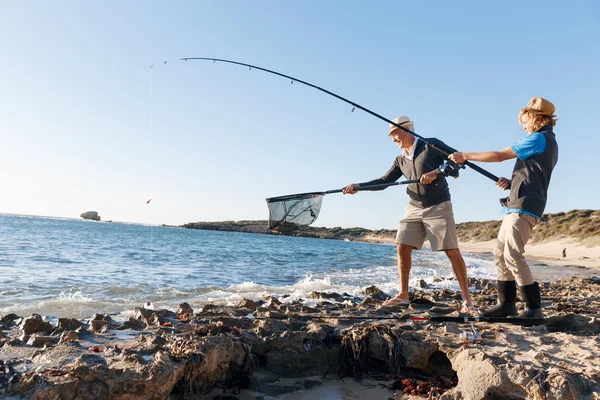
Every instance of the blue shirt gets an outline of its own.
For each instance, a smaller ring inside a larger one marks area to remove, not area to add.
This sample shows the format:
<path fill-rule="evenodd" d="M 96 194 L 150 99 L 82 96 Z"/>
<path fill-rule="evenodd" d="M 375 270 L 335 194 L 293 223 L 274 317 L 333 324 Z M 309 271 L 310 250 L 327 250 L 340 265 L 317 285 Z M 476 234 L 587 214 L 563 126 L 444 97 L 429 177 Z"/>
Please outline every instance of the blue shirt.
<path fill-rule="evenodd" d="M 511 145 L 511 148 L 519 159 L 523 161 L 535 155 L 543 153 L 546 149 L 546 139 L 544 135 L 538 132 L 535 132 L 525 137 Z M 501 212 L 504 214 L 515 213 L 515 212 L 532 216 L 538 219 L 541 219 L 541 217 L 525 210 L 503 207 Z"/>
<path fill-rule="evenodd" d="M 519 159 L 523 161 L 535 155 L 543 153 L 546 149 L 546 139 L 544 135 L 538 132 L 535 132 L 525 137 L 511 145 L 511 148 Z"/>

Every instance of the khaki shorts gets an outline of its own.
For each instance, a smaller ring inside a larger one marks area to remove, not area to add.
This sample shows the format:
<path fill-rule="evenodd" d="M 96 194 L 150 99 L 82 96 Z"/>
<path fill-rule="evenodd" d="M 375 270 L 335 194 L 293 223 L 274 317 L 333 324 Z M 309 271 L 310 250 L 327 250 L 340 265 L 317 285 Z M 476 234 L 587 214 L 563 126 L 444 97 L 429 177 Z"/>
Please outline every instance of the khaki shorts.
<path fill-rule="evenodd" d="M 400 221 L 396 239 L 396 243 L 411 246 L 417 249 L 421 249 L 426 238 L 428 238 L 433 251 L 445 250 L 458 248 L 458 240 L 451 201 L 448 201 L 426 208 L 417 207 L 409 203 L 406 207 L 406 211 L 404 216 Z"/>

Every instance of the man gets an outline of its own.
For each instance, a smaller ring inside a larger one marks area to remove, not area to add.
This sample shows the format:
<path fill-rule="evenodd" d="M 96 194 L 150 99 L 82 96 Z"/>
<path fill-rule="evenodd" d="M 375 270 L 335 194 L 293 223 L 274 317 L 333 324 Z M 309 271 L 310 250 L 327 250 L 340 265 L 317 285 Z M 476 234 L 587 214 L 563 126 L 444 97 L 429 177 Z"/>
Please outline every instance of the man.
<path fill-rule="evenodd" d="M 484 312 L 484 316 L 503 317 L 517 315 L 516 302 L 517 284 L 526 303 L 526 311 L 520 316 L 527 318 L 542 318 L 540 289 L 538 283 L 534 281 L 529 267 L 523 255 L 525 245 L 529 239 L 533 228 L 542 217 L 546 204 L 548 187 L 553 169 L 558 159 L 558 146 L 552 129 L 556 124 L 555 107 L 551 102 L 540 97 L 533 97 L 518 115 L 519 122 L 529 135 L 503 150 L 477 153 L 454 153 L 448 157 L 453 161 L 460 164 L 468 160 L 487 162 L 499 162 L 517 157 L 511 180 L 500 178 L 497 184 L 503 191 L 510 187 L 510 196 L 500 200 L 505 214 L 499 233 L 496 246 L 494 250 L 494 259 L 498 272 L 498 305 Z"/>
<path fill-rule="evenodd" d="M 420 184 L 409 184 L 407 190 L 410 200 L 404 216 L 400 222 L 396 238 L 397 248 L 397 267 L 399 272 L 400 290 L 395 297 L 384 302 L 386 306 L 409 305 L 409 277 L 412 261 L 411 257 L 413 249 L 421 249 L 427 236 L 433 251 L 444 251 L 450 260 L 461 289 L 463 302 L 461 312 L 473 313 L 474 309 L 468 286 L 466 266 L 458 247 L 458 241 L 449 190 L 445 175 L 438 170 L 445 160 L 446 155 L 428 145 L 423 141 L 390 123 L 390 130 L 388 134 L 402 150 L 402 154 L 395 159 L 393 165 L 383 177 L 365 183 L 347 185 L 343 189 L 343 194 L 355 194 L 361 186 L 392 183 L 404 176 L 409 180 L 420 180 Z M 392 121 L 414 133 L 414 122 L 404 115 Z M 455 152 L 438 139 L 426 139 L 427 141 L 449 153 Z M 458 168 L 451 174 L 458 178 Z M 369 190 L 384 190 L 382 189 L 365 189 Z"/>

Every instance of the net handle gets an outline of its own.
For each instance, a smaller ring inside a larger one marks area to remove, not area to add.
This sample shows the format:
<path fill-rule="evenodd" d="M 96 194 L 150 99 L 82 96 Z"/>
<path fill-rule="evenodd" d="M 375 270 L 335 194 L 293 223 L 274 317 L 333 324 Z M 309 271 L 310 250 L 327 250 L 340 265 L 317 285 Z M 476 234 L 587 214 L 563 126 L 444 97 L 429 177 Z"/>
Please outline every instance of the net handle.
<path fill-rule="evenodd" d="M 320 192 L 311 192 L 294 194 L 282 196 L 268 198 L 266 199 L 267 203 L 283 201 L 290 200 L 295 198 L 299 198 L 307 196 L 316 196 L 330 194 L 339 193 L 343 191 L 343 188 Z M 404 181 L 396 182 L 382 184 L 370 185 L 354 188 L 359 191 L 362 190 L 366 190 L 378 188 L 382 188 L 392 186 L 407 184 L 419 183 L 419 180 L 408 180 Z"/>
<path fill-rule="evenodd" d="M 377 188 L 382 188 L 392 186 L 407 184 L 419 183 L 421 181 L 419 180 L 408 180 L 404 181 L 389 183 L 370 185 L 368 185 L 360 187 L 356 187 L 355 190 L 359 191 L 363 190 L 367 190 Z M 331 190 L 323 192 L 325 194 L 339 193 L 343 191 L 343 187 L 342 189 L 339 189 Z"/>

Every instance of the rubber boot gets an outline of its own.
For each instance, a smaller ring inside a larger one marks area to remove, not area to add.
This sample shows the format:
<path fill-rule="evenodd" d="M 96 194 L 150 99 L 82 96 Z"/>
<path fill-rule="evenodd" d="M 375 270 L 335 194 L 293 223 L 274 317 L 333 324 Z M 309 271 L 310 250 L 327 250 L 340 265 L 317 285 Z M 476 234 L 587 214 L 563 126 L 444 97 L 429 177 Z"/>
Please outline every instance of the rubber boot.
<path fill-rule="evenodd" d="M 497 305 L 481 313 L 482 316 L 487 317 L 502 317 L 515 316 L 518 314 L 516 306 L 516 292 L 517 286 L 515 281 L 497 281 L 498 303 Z"/>
<path fill-rule="evenodd" d="M 535 282 L 532 284 L 520 287 L 519 288 L 524 299 L 526 304 L 525 311 L 518 317 L 525 318 L 542 318 L 543 316 L 541 308 L 541 298 L 540 289 L 538 284 L 539 283 Z"/>

